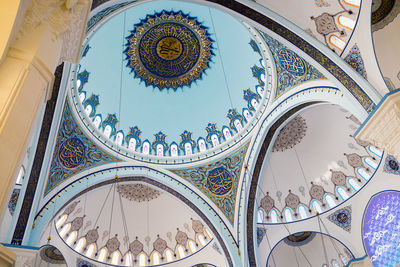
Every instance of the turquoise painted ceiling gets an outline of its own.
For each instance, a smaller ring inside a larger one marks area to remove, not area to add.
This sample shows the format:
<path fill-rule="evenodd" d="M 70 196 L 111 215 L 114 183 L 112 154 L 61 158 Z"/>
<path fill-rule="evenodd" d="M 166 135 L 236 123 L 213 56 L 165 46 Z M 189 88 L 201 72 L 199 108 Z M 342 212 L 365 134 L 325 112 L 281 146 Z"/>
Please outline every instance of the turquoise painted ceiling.
<path fill-rule="evenodd" d="M 243 91 L 249 88 L 256 93 L 255 86 L 259 84 L 257 79 L 253 77 L 251 69 L 254 65 L 261 67 L 260 55 L 253 50 L 249 43 L 252 37 L 250 33 L 242 23 L 228 14 L 206 6 L 178 1 L 154 1 L 149 3 L 137 4 L 113 16 L 91 34 L 87 43 L 90 47 L 86 55 L 80 62 L 79 73 L 85 70 L 90 73 L 89 78 L 83 89 L 88 97 L 92 94 L 99 95 L 99 104 L 96 108 L 96 114 L 102 114 L 103 121 L 108 113 L 115 114 L 119 121 L 115 128 L 127 134 L 130 127 L 137 126 L 142 132 L 141 137 L 142 141 L 148 139 L 151 143 L 154 139 L 154 134 L 160 131 L 167 135 L 167 143 L 180 142 L 180 134 L 186 130 L 193 133 L 193 139 L 206 136 L 205 129 L 209 123 L 216 123 L 220 131 L 224 125 L 229 126 L 229 120 L 226 116 L 229 109 L 234 108 L 241 114 L 247 103 L 243 98 Z M 211 62 L 200 80 L 193 83 L 188 87 L 160 90 L 147 85 L 138 78 L 134 78 L 134 74 L 127 65 L 127 61 L 124 52 L 128 37 L 136 24 L 150 15 L 163 10 L 170 11 L 180 11 L 196 18 L 203 26 L 208 27 L 208 32 L 213 40 L 213 50 L 214 54 L 211 58 Z"/>

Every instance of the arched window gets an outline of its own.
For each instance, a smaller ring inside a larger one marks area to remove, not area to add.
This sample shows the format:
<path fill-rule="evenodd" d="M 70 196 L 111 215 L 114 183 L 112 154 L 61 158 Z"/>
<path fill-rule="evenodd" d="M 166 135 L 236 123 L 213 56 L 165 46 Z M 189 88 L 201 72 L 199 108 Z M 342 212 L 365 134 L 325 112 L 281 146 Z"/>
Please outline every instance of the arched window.
<path fill-rule="evenodd" d="M 118 265 L 120 261 L 121 255 L 121 253 L 117 250 L 115 251 L 111 254 L 111 264 Z"/>
<path fill-rule="evenodd" d="M 336 35 L 334 34 L 329 37 L 329 43 L 341 51 L 343 50 L 346 44 L 346 42 Z"/>
<path fill-rule="evenodd" d="M 102 120 L 100 115 L 96 115 L 94 119 L 93 123 L 96 128 L 99 128 L 100 125 Z"/>
<path fill-rule="evenodd" d="M 127 252 L 124 257 L 124 260 L 125 266 L 132 266 L 133 264 L 133 256 L 131 252 Z"/>
<path fill-rule="evenodd" d="M 77 236 L 77 231 L 74 231 L 69 234 L 67 240 L 66 238 L 66 243 L 70 246 L 72 245 L 75 240 Z"/>
<path fill-rule="evenodd" d="M 284 214 L 286 222 L 291 222 L 293 221 L 293 217 L 292 212 L 290 208 L 285 208 L 284 210 Z"/>
<path fill-rule="evenodd" d="M 234 122 L 235 127 L 238 132 L 242 130 L 243 128 L 241 122 L 240 123 L 239 119 L 236 119 Z"/>
<path fill-rule="evenodd" d="M 199 243 L 203 248 L 207 243 L 207 242 L 203 234 L 197 234 L 197 238 L 199 242 Z"/>
<path fill-rule="evenodd" d="M 136 145 L 137 143 L 135 138 L 130 138 L 129 141 L 128 149 L 134 151 L 136 150 Z"/>
<path fill-rule="evenodd" d="M 361 187 L 360 186 L 354 178 L 348 178 L 348 180 L 347 180 L 349 185 L 353 188 L 353 190 L 357 192 Z"/>
<path fill-rule="evenodd" d="M 79 96 L 79 97 L 81 104 L 85 99 L 86 95 L 85 92 L 81 92 Z"/>
<path fill-rule="evenodd" d="M 156 147 L 157 152 L 156 150 L 157 157 L 158 156 L 163 156 L 164 154 L 163 150 L 163 146 L 162 144 L 158 144 Z"/>
<path fill-rule="evenodd" d="M 359 9 L 361 0 L 343 0 L 344 2 L 345 3 L 352 6 L 357 7 L 358 7 Z"/>
<path fill-rule="evenodd" d="M 263 68 L 265 68 L 265 64 L 264 60 L 260 60 L 260 62 Z"/>
<path fill-rule="evenodd" d="M 185 250 L 182 245 L 177 245 L 177 253 L 179 257 L 179 259 L 181 259 L 185 257 L 186 256 L 185 254 Z"/>
<path fill-rule="evenodd" d="M 142 153 L 147 154 L 149 154 L 150 150 L 150 143 L 146 141 L 143 143 L 142 149 Z"/>
<path fill-rule="evenodd" d="M 85 237 L 81 237 L 77 243 L 77 245 L 75 247 L 75 251 L 78 251 L 76 252 L 81 253 L 82 250 L 86 243 L 86 241 Z"/>
<path fill-rule="evenodd" d="M 262 209 L 258 209 L 257 216 L 257 223 L 264 223 L 264 211 Z"/>
<path fill-rule="evenodd" d="M 165 253 L 165 257 L 167 262 L 172 262 L 173 260 L 173 254 L 174 254 L 171 249 L 167 248 L 164 253 Z"/>
<path fill-rule="evenodd" d="M 204 139 L 199 139 L 198 141 L 199 151 L 202 152 L 206 151 L 206 145 Z"/>
<path fill-rule="evenodd" d="M 192 155 L 192 147 L 190 143 L 188 141 L 187 144 L 186 142 L 184 146 L 185 148 L 185 154 L 188 155 Z"/>
<path fill-rule="evenodd" d="M 353 30 L 355 26 L 355 24 L 356 22 L 352 19 L 348 17 L 343 15 L 339 15 L 338 17 L 338 21 L 340 25 L 350 30 Z"/>
<path fill-rule="evenodd" d="M 71 227 L 71 225 L 69 222 L 68 224 L 64 225 L 60 232 L 59 233 L 59 234 L 63 239 L 64 237 L 69 231 Z"/>
<path fill-rule="evenodd" d="M 88 247 L 88 248 L 85 255 L 90 258 L 92 257 L 95 251 L 96 247 L 96 245 L 94 244 L 90 244 Z"/>
<path fill-rule="evenodd" d="M 192 254 L 196 252 L 197 250 L 195 242 L 193 240 L 189 239 L 188 241 L 188 245 L 189 249 Z"/>
<path fill-rule="evenodd" d="M 172 144 L 170 150 L 171 148 L 171 156 L 175 157 L 178 156 L 178 148 L 176 144 Z"/>
<path fill-rule="evenodd" d="M 107 249 L 104 247 L 99 251 L 97 260 L 101 262 L 104 262 L 106 258 L 107 254 Z"/>
<path fill-rule="evenodd" d="M 339 186 L 336 189 L 337 192 L 343 201 L 348 199 L 349 197 L 346 191 L 343 187 Z"/>
<path fill-rule="evenodd" d="M 333 267 L 340 267 L 337 261 L 336 260 L 332 260 L 331 262 Z"/>
<path fill-rule="evenodd" d="M 260 76 L 261 80 L 265 83 L 266 82 L 266 78 L 265 74 L 262 73 Z"/>
<path fill-rule="evenodd" d="M 346 265 L 349 263 L 347 257 L 345 255 L 341 254 L 339 254 L 339 256 L 343 264 Z"/>
<path fill-rule="evenodd" d="M 276 209 L 272 209 L 270 212 L 270 217 L 271 223 L 277 223 L 279 222 L 279 218 L 278 213 Z"/>
<path fill-rule="evenodd" d="M 211 234 L 205 226 L 204 228 L 204 232 L 210 241 L 211 240 L 213 239 L 213 238 Z"/>
<path fill-rule="evenodd" d="M 369 173 L 363 168 L 357 168 L 356 172 L 366 181 L 368 181 L 371 177 Z"/>
<path fill-rule="evenodd" d="M 81 83 L 80 79 L 77 79 L 76 82 L 76 87 L 79 88 L 81 84 Z"/>
<path fill-rule="evenodd" d="M 300 214 L 300 218 L 303 219 L 304 219 L 308 218 L 307 211 L 306 207 L 303 205 L 299 205 L 298 208 L 298 213 Z"/>
<path fill-rule="evenodd" d="M 244 109 L 243 112 L 244 118 L 245 116 L 247 123 L 251 118 L 252 117 L 250 113 L 247 109 Z"/>
<path fill-rule="evenodd" d="M 161 256 L 159 252 L 158 251 L 154 251 L 152 254 L 152 261 L 153 265 L 157 265 L 160 264 L 161 258 Z"/>
<path fill-rule="evenodd" d="M 139 266 L 146 266 L 147 257 L 145 253 L 143 252 L 138 255 L 139 262 Z"/>
<path fill-rule="evenodd" d="M 116 135 L 115 140 L 116 144 L 121 146 L 123 141 L 124 136 L 122 132 L 118 132 Z"/>
<path fill-rule="evenodd" d="M 21 166 L 21 167 L 18 174 L 16 181 L 17 186 L 18 185 L 21 185 L 25 175 L 25 170 L 24 166 Z"/>
<path fill-rule="evenodd" d="M 93 108 L 92 107 L 90 104 L 88 104 L 85 109 L 85 112 L 88 117 L 91 113 Z"/>
<path fill-rule="evenodd" d="M 256 90 L 260 97 L 263 97 L 264 93 L 264 88 L 258 85 L 257 87 L 256 85 Z"/>
<path fill-rule="evenodd" d="M 379 149 L 374 146 L 368 146 L 368 150 L 379 158 L 382 158 L 383 151 Z"/>
<path fill-rule="evenodd" d="M 66 220 L 68 216 L 69 215 L 65 214 L 63 215 L 57 220 L 56 225 L 57 230 L 59 230 L 59 228 L 63 225 Z"/>
<path fill-rule="evenodd" d="M 332 195 L 328 194 L 325 194 L 325 200 L 327 203 L 329 207 L 330 208 L 334 208 L 336 205 L 336 203 Z"/>
<path fill-rule="evenodd" d="M 232 135 L 231 134 L 230 130 L 226 127 L 224 128 L 223 129 L 223 134 L 225 138 L 225 140 L 226 140 L 230 139 Z"/>
<path fill-rule="evenodd" d="M 370 158 L 368 157 L 364 157 L 363 160 L 363 162 L 374 170 L 376 170 L 378 166 L 378 164 Z"/>
<path fill-rule="evenodd" d="M 251 101 L 251 104 L 254 108 L 255 109 L 259 108 L 258 107 L 258 101 L 257 100 L 253 98 Z"/>
<path fill-rule="evenodd" d="M 219 141 L 217 135 L 215 134 L 214 133 L 211 137 L 211 142 L 212 140 L 213 147 L 215 147 L 219 145 Z"/>
<path fill-rule="evenodd" d="M 106 125 L 106 127 L 104 129 L 104 134 L 108 139 L 110 137 L 112 129 L 110 125 Z"/>
<path fill-rule="evenodd" d="M 313 208 L 316 213 L 322 213 L 322 209 L 320 204 L 317 200 L 313 200 L 311 203 L 311 204 Z"/>

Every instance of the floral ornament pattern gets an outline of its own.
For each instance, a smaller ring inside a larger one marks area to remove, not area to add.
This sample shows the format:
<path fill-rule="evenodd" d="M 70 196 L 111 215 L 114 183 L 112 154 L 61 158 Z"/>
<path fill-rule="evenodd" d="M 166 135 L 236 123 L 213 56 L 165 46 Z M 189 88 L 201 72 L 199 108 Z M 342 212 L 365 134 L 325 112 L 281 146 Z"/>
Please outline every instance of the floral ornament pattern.
<path fill-rule="evenodd" d="M 282 151 L 292 148 L 296 145 L 299 144 L 306 134 L 307 125 L 305 119 L 299 115 L 290 121 L 287 125 L 282 128 L 277 137 L 273 147 L 273 152 Z"/>
<path fill-rule="evenodd" d="M 157 198 L 161 195 L 161 192 L 145 185 L 141 184 L 129 184 L 125 185 L 118 185 L 117 188 L 117 192 L 123 197 L 131 201 L 142 202 L 146 201 L 150 201 Z"/>
<path fill-rule="evenodd" d="M 8 205 L 8 209 L 12 217 L 14 214 L 17 202 L 19 197 L 20 191 L 20 189 L 14 189 L 11 195 Z"/>
<path fill-rule="evenodd" d="M 359 49 L 357 45 L 355 44 L 349 52 L 347 56 L 346 56 L 344 60 L 355 70 L 366 79 L 367 77 L 367 75 L 362 57 Z"/>
<path fill-rule="evenodd" d="M 331 214 L 327 217 L 329 221 L 333 222 L 336 225 L 340 227 L 346 231 L 349 232 L 351 231 L 351 221 L 352 217 L 351 216 L 352 210 L 351 206 L 347 206 L 343 208 L 338 210 Z"/>
<path fill-rule="evenodd" d="M 228 156 L 222 159 L 209 164 L 198 167 L 183 169 L 169 170 L 184 179 L 190 182 L 210 198 L 223 213 L 233 225 L 234 214 L 235 210 L 235 202 L 237 193 L 238 181 L 240 177 L 243 163 L 248 148 L 249 142 Z M 231 176 L 232 183 L 230 191 L 226 194 L 220 195 L 213 194 L 207 182 L 209 179 L 209 175 L 211 171 L 221 167 L 227 171 Z"/>
<path fill-rule="evenodd" d="M 51 163 L 48 179 L 45 188 L 44 195 L 46 195 L 57 186 L 75 174 L 82 171 L 102 164 L 120 161 L 119 159 L 108 154 L 100 148 L 83 133 L 76 122 L 72 114 L 68 101 L 66 101 L 64 108 L 55 148 Z"/>
<path fill-rule="evenodd" d="M 394 174 L 400 175 L 400 165 L 396 158 L 390 155 L 388 155 L 385 160 L 385 166 L 384 170 L 387 172 Z"/>

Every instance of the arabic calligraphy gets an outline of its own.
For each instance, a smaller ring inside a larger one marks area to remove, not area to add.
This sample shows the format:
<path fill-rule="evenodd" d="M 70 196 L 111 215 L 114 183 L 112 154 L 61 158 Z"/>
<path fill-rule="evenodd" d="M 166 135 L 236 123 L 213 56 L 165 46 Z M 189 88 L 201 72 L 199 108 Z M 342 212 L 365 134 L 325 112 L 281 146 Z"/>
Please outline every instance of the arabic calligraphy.
<path fill-rule="evenodd" d="M 76 137 L 72 137 L 64 141 L 61 145 L 58 152 L 58 158 L 60 163 L 63 168 L 68 169 L 73 169 L 77 167 L 83 162 L 85 153 L 85 148 L 83 143 L 80 139 Z"/>
<path fill-rule="evenodd" d="M 232 188 L 233 181 L 233 177 L 231 173 L 225 168 L 222 166 L 211 170 L 208 174 L 206 185 L 209 190 L 214 196 L 221 197 L 225 196 L 231 192 Z"/>
<path fill-rule="evenodd" d="M 124 52 L 127 55 L 128 65 L 137 77 L 146 82 L 146 86 L 151 85 L 160 89 L 167 88 L 171 88 L 175 89 L 179 87 L 188 86 L 194 81 L 201 78 L 202 74 L 209 66 L 210 59 L 213 54 L 212 49 L 213 40 L 210 38 L 206 27 L 202 26 L 195 18 L 185 15 L 181 12 L 164 11 L 147 16 L 141 23 L 135 25 L 135 27 L 128 39 L 127 48 Z"/>
<path fill-rule="evenodd" d="M 307 72 L 307 65 L 305 61 L 300 57 L 292 51 L 284 48 L 284 49 L 279 50 L 278 55 L 278 59 L 282 68 L 283 68 L 290 73 L 296 76 L 304 76 Z"/>

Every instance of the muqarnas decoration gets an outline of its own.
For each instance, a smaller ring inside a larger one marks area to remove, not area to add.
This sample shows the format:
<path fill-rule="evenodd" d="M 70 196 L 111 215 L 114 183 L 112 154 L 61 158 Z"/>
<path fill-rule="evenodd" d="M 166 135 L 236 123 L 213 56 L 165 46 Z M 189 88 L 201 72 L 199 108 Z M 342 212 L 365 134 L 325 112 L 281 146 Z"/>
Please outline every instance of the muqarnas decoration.
<path fill-rule="evenodd" d="M 351 219 L 352 219 L 351 215 L 352 211 L 351 206 L 347 206 L 334 212 L 327 217 L 329 221 L 333 222 L 336 225 L 340 227 L 346 231 L 349 232 L 351 231 Z"/>
<path fill-rule="evenodd" d="M 146 86 L 152 86 L 160 89 L 171 88 L 175 90 L 179 87 L 188 86 L 193 82 L 201 78 L 205 70 L 209 68 L 209 64 L 213 53 L 213 41 L 210 37 L 207 27 L 203 26 L 197 19 L 181 12 L 165 11 L 149 15 L 139 23 L 135 25 L 131 33 L 127 38 L 128 41 L 124 52 L 128 61 L 127 65 L 135 75 L 135 76 L 145 82 Z"/>
<path fill-rule="evenodd" d="M 363 59 L 362 59 L 360 51 L 357 45 L 355 44 L 349 52 L 347 56 L 346 56 L 344 60 L 355 70 L 366 79 L 367 78 L 367 74 L 365 69 Z"/>
<path fill-rule="evenodd" d="M 52 189 L 73 175 L 86 169 L 110 162 L 121 161 L 115 157 L 108 154 L 91 141 L 82 131 L 77 124 L 72 114 L 68 101 L 66 101 L 61 122 L 57 138 L 56 145 L 52 159 L 48 178 L 44 194 L 48 194 Z"/>
<path fill-rule="evenodd" d="M 210 164 L 198 167 L 185 169 L 172 170 L 170 171 L 190 182 L 198 188 L 216 204 L 232 224 L 233 225 L 235 206 L 235 202 L 237 193 L 238 181 L 240 177 L 243 163 L 246 153 L 248 147 L 248 143 L 228 156 L 220 160 L 214 162 Z"/>
<path fill-rule="evenodd" d="M 387 172 L 398 175 L 400 175 L 400 164 L 394 156 L 388 155 L 385 160 L 385 166 L 384 171 Z"/>
<path fill-rule="evenodd" d="M 368 204 L 364 214 L 362 230 L 364 247 L 374 266 L 397 266 L 400 262 L 400 249 L 399 245 L 400 235 L 400 192 L 396 191 L 383 191 L 373 196 Z"/>
<path fill-rule="evenodd" d="M 300 143 L 303 138 L 306 134 L 307 124 L 306 126 L 306 121 L 302 116 L 298 115 L 283 127 L 280 131 L 275 141 L 273 148 L 273 152 L 284 151 L 291 148 Z"/>
<path fill-rule="evenodd" d="M 294 52 L 290 50 L 279 42 L 266 34 L 262 32 L 259 33 L 263 38 L 267 44 L 269 48 L 272 53 L 274 60 L 276 64 L 277 78 L 277 86 L 275 96 L 277 98 L 288 90 L 299 84 L 309 80 L 322 79 L 326 78 L 314 67 Z"/>

